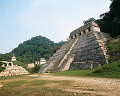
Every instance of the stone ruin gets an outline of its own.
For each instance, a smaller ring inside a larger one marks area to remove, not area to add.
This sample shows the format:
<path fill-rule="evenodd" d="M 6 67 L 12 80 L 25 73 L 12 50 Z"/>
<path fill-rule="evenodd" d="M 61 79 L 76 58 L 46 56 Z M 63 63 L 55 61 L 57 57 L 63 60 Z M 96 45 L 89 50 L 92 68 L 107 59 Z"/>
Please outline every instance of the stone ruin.
<path fill-rule="evenodd" d="M 36 61 L 35 64 L 33 63 L 27 65 L 27 68 L 34 68 L 36 64 L 37 65 L 42 65 L 46 63 L 46 62 L 45 58 L 40 58 L 40 61 Z"/>
<path fill-rule="evenodd" d="M 46 62 L 45 58 L 40 58 L 40 64 L 45 64 Z"/>
<path fill-rule="evenodd" d="M 11 61 L 17 61 L 15 56 L 13 54 L 13 58 L 12 56 Z"/>
<path fill-rule="evenodd" d="M 35 64 L 33 63 L 29 64 L 28 63 L 27 68 L 34 68 L 35 66 Z"/>
<path fill-rule="evenodd" d="M 6 68 L 2 73 L 1 71 L 0 76 L 9 76 L 18 75 L 25 74 L 29 74 L 29 72 L 22 67 L 21 66 L 13 65 L 13 62 L 1 61 L 4 63 L 6 63 L 1 66 Z"/>
<path fill-rule="evenodd" d="M 40 61 L 36 61 L 35 64 L 45 64 L 46 62 L 45 58 L 40 58 Z"/>
<path fill-rule="evenodd" d="M 56 72 L 65 71 L 71 69 L 76 69 L 80 70 L 85 69 L 90 69 L 97 68 L 104 65 L 104 64 L 108 63 L 108 60 L 109 56 L 107 54 L 107 48 L 106 43 L 107 45 L 107 40 L 111 39 L 110 35 L 106 33 L 101 32 L 99 26 L 93 21 L 92 21 L 79 28 L 70 33 L 69 40 L 54 54 L 53 55 L 46 64 L 45 64 L 40 68 L 39 72 L 42 73 Z"/>

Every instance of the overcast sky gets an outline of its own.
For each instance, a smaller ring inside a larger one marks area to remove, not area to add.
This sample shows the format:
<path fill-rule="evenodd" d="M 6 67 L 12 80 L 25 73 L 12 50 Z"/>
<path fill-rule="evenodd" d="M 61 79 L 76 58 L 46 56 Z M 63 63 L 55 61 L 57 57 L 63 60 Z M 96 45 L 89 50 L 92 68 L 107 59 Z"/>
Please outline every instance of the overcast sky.
<path fill-rule="evenodd" d="M 96 19 L 98 19 L 100 15 L 101 14 L 106 12 L 109 11 L 110 0 L 0 0 L 0 53 L 7 53 L 11 51 L 11 50 L 15 48 L 21 43 L 31 38 L 39 35 L 44 36 L 50 39 L 55 42 L 59 42 L 62 40 L 66 40 L 70 33 L 71 32 L 79 27 L 83 25 L 83 21 L 93 17 Z"/>

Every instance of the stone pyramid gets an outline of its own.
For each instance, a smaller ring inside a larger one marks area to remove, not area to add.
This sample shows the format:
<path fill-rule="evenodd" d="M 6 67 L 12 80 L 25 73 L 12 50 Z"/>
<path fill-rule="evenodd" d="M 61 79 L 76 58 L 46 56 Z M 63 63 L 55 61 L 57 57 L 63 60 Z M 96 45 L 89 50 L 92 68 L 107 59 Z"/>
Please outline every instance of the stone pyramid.
<path fill-rule="evenodd" d="M 70 33 L 69 40 L 54 54 L 53 55 L 46 64 L 45 64 L 40 68 L 39 72 L 42 73 L 56 72 L 65 71 L 71 69 L 81 69 L 79 70 L 86 69 L 91 69 L 99 67 L 107 63 L 108 63 L 108 58 L 109 56 L 107 54 L 107 48 L 106 43 L 107 45 L 107 40 L 111 39 L 110 35 L 106 33 L 101 32 L 99 26 L 93 21 L 90 22 L 86 24 L 85 24 L 79 28 Z"/>

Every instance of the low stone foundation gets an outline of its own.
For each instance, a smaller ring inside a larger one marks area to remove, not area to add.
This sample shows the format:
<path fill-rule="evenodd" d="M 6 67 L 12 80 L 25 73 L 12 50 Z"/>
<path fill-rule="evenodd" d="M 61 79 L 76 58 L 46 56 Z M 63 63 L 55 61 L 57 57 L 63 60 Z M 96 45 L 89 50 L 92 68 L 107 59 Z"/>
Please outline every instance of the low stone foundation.
<path fill-rule="evenodd" d="M 69 69 L 77 69 L 77 70 L 90 69 L 97 68 L 101 66 L 99 62 L 74 62 L 70 65 Z"/>

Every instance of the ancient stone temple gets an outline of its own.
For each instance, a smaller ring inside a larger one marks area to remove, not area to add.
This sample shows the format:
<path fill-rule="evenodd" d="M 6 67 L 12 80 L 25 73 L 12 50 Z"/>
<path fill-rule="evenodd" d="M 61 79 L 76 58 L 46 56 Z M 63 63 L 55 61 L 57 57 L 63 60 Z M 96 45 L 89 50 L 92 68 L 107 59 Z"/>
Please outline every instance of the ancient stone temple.
<path fill-rule="evenodd" d="M 40 64 L 45 64 L 46 62 L 45 58 L 40 58 Z"/>
<path fill-rule="evenodd" d="M 15 56 L 13 54 L 13 58 L 12 56 L 11 61 L 17 61 Z"/>
<path fill-rule="evenodd" d="M 50 58 L 48 62 L 41 67 L 39 72 L 43 72 L 41 73 L 48 72 L 54 72 L 65 71 L 69 69 L 91 69 L 99 67 L 107 63 L 108 63 L 107 47 L 106 44 L 107 40 L 111 39 L 110 35 L 106 33 L 101 32 L 99 26 L 94 22 L 92 21 L 79 28 L 70 33 L 69 40 Z"/>
<path fill-rule="evenodd" d="M 7 68 L 2 72 L 0 72 L 0 77 L 3 76 L 9 76 L 18 75 L 25 74 L 29 74 L 29 72 L 27 70 L 20 66 L 14 65 L 13 62 L 2 61 L 0 62 L 6 63 L 1 66 Z"/>

